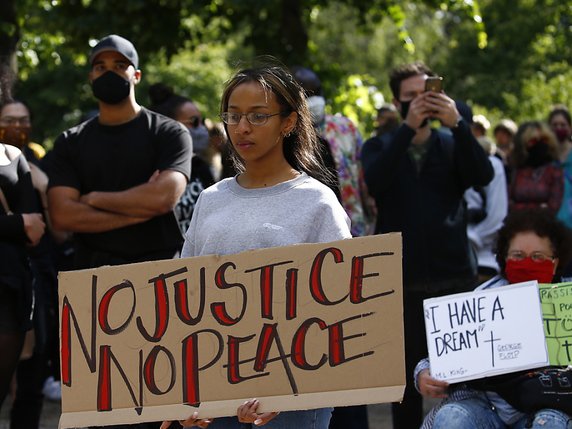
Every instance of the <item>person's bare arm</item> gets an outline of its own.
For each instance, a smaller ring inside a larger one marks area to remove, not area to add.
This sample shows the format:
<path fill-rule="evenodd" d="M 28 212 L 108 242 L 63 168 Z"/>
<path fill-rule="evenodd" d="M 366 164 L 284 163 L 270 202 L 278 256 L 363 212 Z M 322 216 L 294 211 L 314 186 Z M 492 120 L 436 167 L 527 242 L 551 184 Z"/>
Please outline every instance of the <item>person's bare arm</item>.
<path fill-rule="evenodd" d="M 48 202 L 49 212 L 53 226 L 59 230 L 71 232 L 90 233 L 104 232 L 139 223 L 146 221 L 149 217 L 143 217 L 127 216 L 98 209 L 90 206 L 80 201 L 80 194 L 78 190 L 74 188 L 62 186 L 55 186 L 48 191 Z"/>
<path fill-rule="evenodd" d="M 127 216 L 140 217 L 154 217 L 168 212 L 173 209 L 184 190 L 187 183 L 185 176 L 179 172 L 171 170 L 166 170 L 152 176 L 148 182 L 123 191 L 115 192 L 92 192 L 85 195 L 81 196 L 80 201 L 92 207 L 103 210 Z"/>

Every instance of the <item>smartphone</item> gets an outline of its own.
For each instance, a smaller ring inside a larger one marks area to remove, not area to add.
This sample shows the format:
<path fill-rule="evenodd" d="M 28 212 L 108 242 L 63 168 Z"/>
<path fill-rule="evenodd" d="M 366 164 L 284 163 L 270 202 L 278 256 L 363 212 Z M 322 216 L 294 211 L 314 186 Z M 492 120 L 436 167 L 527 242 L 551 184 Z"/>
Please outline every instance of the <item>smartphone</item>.
<path fill-rule="evenodd" d="M 425 82 L 425 91 L 441 92 L 442 90 L 442 84 L 443 78 L 441 77 L 428 77 Z"/>

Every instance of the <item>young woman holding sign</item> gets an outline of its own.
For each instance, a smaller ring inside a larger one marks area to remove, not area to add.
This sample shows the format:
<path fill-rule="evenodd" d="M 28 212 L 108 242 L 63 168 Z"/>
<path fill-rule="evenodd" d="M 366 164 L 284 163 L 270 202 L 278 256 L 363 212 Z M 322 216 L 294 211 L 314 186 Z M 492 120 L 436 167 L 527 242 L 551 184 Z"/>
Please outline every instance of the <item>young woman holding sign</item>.
<path fill-rule="evenodd" d="M 215 254 L 232 254 L 248 250 L 304 243 L 328 242 L 351 237 L 348 217 L 331 189 L 323 183 L 329 183 L 328 174 L 320 158 L 317 140 L 304 92 L 288 72 L 276 65 L 239 71 L 228 83 L 222 97 L 221 117 L 231 144 L 231 149 L 239 174 L 233 178 L 225 179 L 202 192 L 197 202 L 190 226 L 186 234 L 181 257 Z M 238 408 L 237 417 L 218 418 L 214 421 L 197 419 L 197 414 L 182 422 L 186 426 L 195 426 L 217 428 L 241 428 L 264 425 L 270 428 L 304 428 L 327 429 L 331 415 L 331 408 L 300 411 L 258 413 L 259 400 L 252 399 Z M 168 427 L 170 423 L 166 421 L 161 428 Z"/>
<path fill-rule="evenodd" d="M 508 378 L 494 378 L 450 385 L 446 382 L 431 377 L 428 358 L 420 361 L 415 370 L 416 387 L 423 396 L 445 399 L 430 411 L 423 422 L 422 429 L 443 429 L 447 428 L 468 429 L 493 429 L 516 428 L 559 429 L 572 428 L 572 418 L 561 407 L 554 403 L 555 410 L 542 405 L 536 406 L 535 399 L 532 394 L 526 399 L 532 409 L 520 410 L 514 401 L 514 391 L 525 385 L 515 382 L 519 376 Z M 560 277 L 559 269 L 565 267 L 572 254 L 572 239 L 570 231 L 545 210 L 528 210 L 515 212 L 508 216 L 499 232 L 496 255 L 501 274 L 479 286 L 478 290 L 500 287 L 510 284 L 533 280 L 543 283 L 552 283 L 555 278 Z"/>

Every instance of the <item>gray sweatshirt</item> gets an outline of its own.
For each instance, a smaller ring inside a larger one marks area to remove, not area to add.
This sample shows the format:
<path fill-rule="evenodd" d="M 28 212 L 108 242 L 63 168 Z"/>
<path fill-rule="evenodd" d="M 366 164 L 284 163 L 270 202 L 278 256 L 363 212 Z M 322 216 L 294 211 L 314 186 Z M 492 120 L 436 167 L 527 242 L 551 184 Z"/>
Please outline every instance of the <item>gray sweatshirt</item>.
<path fill-rule="evenodd" d="M 351 238 L 349 218 L 332 191 L 325 185 L 303 173 L 296 178 L 268 188 L 247 189 L 240 186 L 235 178 L 225 179 L 208 188 L 201 193 L 195 207 L 190 225 L 186 233 L 181 257 L 199 256 L 213 254 L 226 255 L 254 249 L 284 246 L 301 243 L 319 243 Z"/>

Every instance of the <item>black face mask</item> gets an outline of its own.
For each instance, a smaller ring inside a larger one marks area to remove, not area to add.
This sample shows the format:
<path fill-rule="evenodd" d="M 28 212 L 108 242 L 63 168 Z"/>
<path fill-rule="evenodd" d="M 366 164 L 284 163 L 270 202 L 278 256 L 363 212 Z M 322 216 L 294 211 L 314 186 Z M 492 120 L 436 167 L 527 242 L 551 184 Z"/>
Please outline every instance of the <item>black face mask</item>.
<path fill-rule="evenodd" d="M 92 83 L 92 90 L 95 97 L 102 102 L 109 104 L 117 104 L 119 103 L 129 96 L 130 90 L 130 82 L 112 71 L 108 71 L 96 79 Z"/>
<path fill-rule="evenodd" d="M 405 120 L 407 116 L 411 102 L 412 101 L 400 101 L 401 106 L 401 110 L 400 112 L 403 120 Z"/>
<path fill-rule="evenodd" d="M 535 168 L 551 162 L 551 158 L 548 145 L 545 143 L 537 143 L 528 149 L 528 156 L 526 161 L 526 165 Z"/>
<path fill-rule="evenodd" d="M 409 101 L 400 101 L 401 107 L 401 113 L 400 111 L 403 120 L 405 120 L 407 116 L 411 102 L 411 100 Z M 427 118 L 423 120 L 423 121 L 419 127 L 419 128 L 423 128 L 425 126 L 429 123 L 429 118 Z"/>

